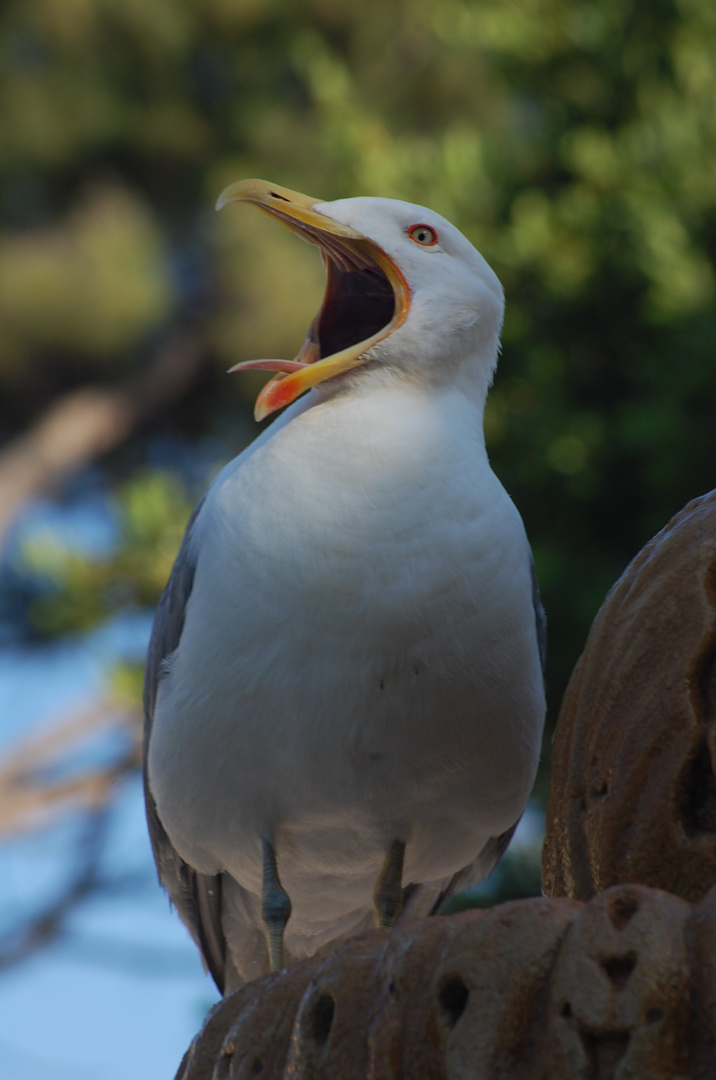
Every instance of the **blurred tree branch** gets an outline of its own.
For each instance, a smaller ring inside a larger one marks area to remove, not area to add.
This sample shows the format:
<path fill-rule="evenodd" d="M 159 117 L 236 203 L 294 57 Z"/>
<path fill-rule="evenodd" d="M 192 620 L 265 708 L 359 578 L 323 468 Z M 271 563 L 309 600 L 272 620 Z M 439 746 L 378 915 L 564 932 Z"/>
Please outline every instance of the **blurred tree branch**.
<path fill-rule="evenodd" d="M 78 904 L 102 887 L 100 866 L 109 818 L 109 806 L 104 806 L 86 817 L 82 840 L 74 846 L 72 860 L 72 872 L 66 885 L 55 893 L 46 905 L 30 915 L 19 919 L 9 932 L 0 939 L 0 971 L 23 961 L 56 938 L 62 931 L 65 920 Z"/>
<path fill-rule="evenodd" d="M 188 334 L 173 337 L 160 348 L 148 368 L 141 374 L 116 387 L 87 387 L 67 393 L 54 402 L 29 430 L 8 444 L 0 455 L 0 539 L 4 535 L 28 498 L 55 488 L 72 474 L 125 440 L 139 424 L 170 403 L 176 402 L 187 392 L 206 357 L 206 345 L 200 337 Z"/>
<path fill-rule="evenodd" d="M 140 764 L 140 743 L 141 717 L 136 713 L 118 709 L 111 701 L 100 699 L 69 715 L 61 717 L 38 734 L 32 734 L 7 755 L 0 766 L 0 836 L 16 836 L 42 827 L 61 812 L 77 809 L 93 812 L 103 809 L 110 797 L 112 787 L 117 779 Z M 109 728 L 121 729 L 130 735 L 129 745 L 120 756 L 107 765 L 82 771 L 78 774 L 63 775 L 62 763 L 88 739 Z M 52 770 L 57 769 L 58 775 L 53 779 Z"/>
<path fill-rule="evenodd" d="M 112 701 L 100 699 L 77 711 L 62 717 L 44 730 L 25 739 L 6 757 L 0 768 L 0 838 L 15 837 L 41 829 L 65 814 L 80 812 L 82 824 L 79 840 L 73 844 L 66 882 L 47 902 L 28 914 L 24 911 L 9 931 L 0 940 L 0 970 L 20 962 L 58 936 L 67 917 L 79 903 L 106 885 L 101 867 L 115 783 L 139 766 L 141 717 L 131 710 L 119 709 Z M 111 728 L 120 729 L 129 736 L 121 751 L 105 764 L 73 771 L 71 757 L 82 750 L 87 741 Z"/>

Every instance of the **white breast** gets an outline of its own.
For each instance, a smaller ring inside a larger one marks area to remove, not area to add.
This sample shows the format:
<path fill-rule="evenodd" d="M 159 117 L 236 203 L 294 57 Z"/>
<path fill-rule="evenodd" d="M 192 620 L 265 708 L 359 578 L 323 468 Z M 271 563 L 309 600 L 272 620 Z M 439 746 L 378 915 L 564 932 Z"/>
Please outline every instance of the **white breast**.
<path fill-rule="evenodd" d="M 149 758 L 150 781 L 162 822 L 181 856 L 203 873 L 226 869 L 245 889 L 260 893 L 260 837 L 275 837 L 284 884 L 295 905 L 289 929 L 304 930 L 321 906 L 321 918 L 338 917 L 369 899 L 377 871 L 392 839 L 407 839 L 405 881 L 437 880 L 471 863 L 486 840 L 510 827 L 522 811 L 534 779 L 544 710 L 532 601 L 528 547 L 519 515 L 487 464 L 478 411 L 456 390 L 440 393 L 400 388 L 337 398 L 303 411 L 228 466 L 213 485 L 196 529 L 198 563 L 181 643 L 159 691 Z"/>

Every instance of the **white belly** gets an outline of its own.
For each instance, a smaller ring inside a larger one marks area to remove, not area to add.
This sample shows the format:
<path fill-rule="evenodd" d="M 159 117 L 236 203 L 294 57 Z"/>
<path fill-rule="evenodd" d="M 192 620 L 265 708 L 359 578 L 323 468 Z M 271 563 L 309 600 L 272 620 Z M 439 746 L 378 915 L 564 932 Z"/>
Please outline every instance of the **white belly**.
<path fill-rule="evenodd" d="M 519 516 L 487 464 L 471 410 L 462 417 L 453 400 L 445 423 L 432 404 L 367 431 L 359 415 L 351 427 L 339 414 L 332 428 L 323 416 L 318 439 L 306 414 L 221 475 L 200 519 L 200 554 L 181 643 L 159 692 L 150 749 L 149 776 L 162 822 L 180 855 L 201 872 L 228 871 L 248 892 L 260 893 L 260 839 L 270 837 L 277 847 L 281 877 L 294 905 L 291 927 L 338 917 L 369 904 L 375 878 L 391 840 L 407 841 L 404 881 L 429 881 L 448 876 L 472 861 L 488 839 L 510 828 L 524 808 L 536 769 L 544 710 L 526 541 Z"/>

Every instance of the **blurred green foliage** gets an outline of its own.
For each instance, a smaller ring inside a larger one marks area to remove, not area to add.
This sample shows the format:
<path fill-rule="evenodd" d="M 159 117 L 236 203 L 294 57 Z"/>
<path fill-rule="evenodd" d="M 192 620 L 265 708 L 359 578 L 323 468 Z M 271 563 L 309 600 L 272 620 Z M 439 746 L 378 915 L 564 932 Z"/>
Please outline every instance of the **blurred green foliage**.
<path fill-rule="evenodd" d="M 169 576 L 191 507 L 185 487 L 179 478 L 169 472 L 141 470 L 126 481 L 116 496 L 117 544 L 110 554 L 90 557 L 59 538 L 51 531 L 33 533 L 21 546 L 24 568 L 42 581 L 46 587 L 31 601 L 30 614 L 37 628 L 45 634 L 54 635 L 91 629 L 119 611 L 154 607 Z"/>
<path fill-rule="evenodd" d="M 709 0 L 303 0 L 9 0 L 0 13 L 0 426 L 10 435 L 60 390 L 81 380 L 110 379 L 144 364 L 157 334 L 190 322 L 204 334 L 218 371 L 241 358 L 294 355 L 320 299 L 322 274 L 316 253 L 253 211 L 232 207 L 216 219 L 210 208 L 225 183 L 254 174 L 328 199 L 356 194 L 382 194 L 428 204 L 453 220 L 476 243 L 504 281 L 508 299 L 503 356 L 485 420 L 494 466 L 524 515 L 535 549 L 551 631 L 549 689 L 554 711 L 599 602 L 632 555 L 686 500 L 713 487 L 716 476 L 716 107 L 716 6 Z M 35 618 L 49 633 L 87 627 L 121 604 L 152 604 L 165 578 L 188 505 L 167 477 L 127 476 L 122 495 L 123 544 L 113 558 L 92 564 L 36 543 L 26 556 L 54 580 L 55 589 L 36 602 Z M 238 413 L 255 394 L 251 379 L 216 379 L 203 391 L 192 433 L 215 426 L 227 399 Z M 185 409 L 164 422 L 178 431 L 187 425 Z"/>

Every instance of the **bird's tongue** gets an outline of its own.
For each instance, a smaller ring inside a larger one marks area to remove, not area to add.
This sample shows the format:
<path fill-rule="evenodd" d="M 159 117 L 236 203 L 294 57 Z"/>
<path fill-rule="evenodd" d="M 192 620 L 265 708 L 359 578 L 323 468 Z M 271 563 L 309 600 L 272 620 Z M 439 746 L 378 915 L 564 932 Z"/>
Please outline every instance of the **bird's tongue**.
<path fill-rule="evenodd" d="M 238 363 L 229 369 L 228 373 L 251 370 L 263 370 L 279 372 L 289 374 L 303 370 L 311 364 L 321 359 L 320 348 L 316 342 L 307 337 L 298 355 L 294 360 L 272 359 L 263 359 L 247 361 Z"/>

